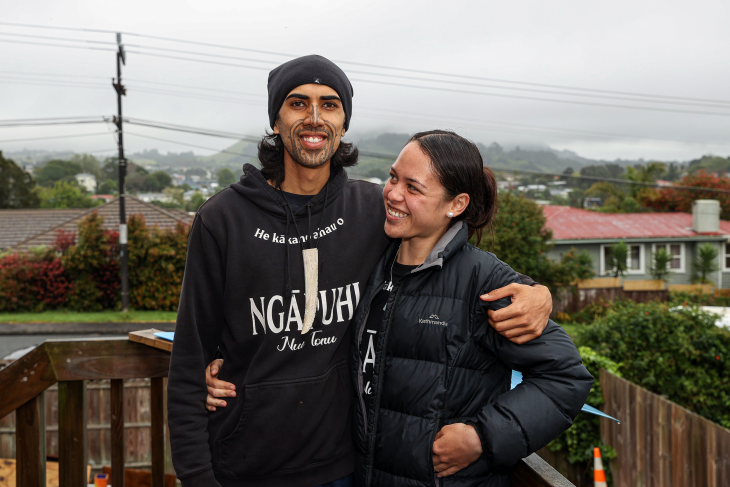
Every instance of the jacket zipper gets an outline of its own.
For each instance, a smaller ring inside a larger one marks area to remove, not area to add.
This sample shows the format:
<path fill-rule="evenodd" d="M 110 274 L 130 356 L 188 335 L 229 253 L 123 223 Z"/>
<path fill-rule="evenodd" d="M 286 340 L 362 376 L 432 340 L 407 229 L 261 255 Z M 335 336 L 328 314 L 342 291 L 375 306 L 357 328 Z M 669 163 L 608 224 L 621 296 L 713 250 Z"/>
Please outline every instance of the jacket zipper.
<path fill-rule="evenodd" d="M 432 452 L 433 444 L 435 441 L 436 436 L 441 429 L 443 425 L 443 410 L 439 410 L 437 419 L 436 426 L 431 443 L 431 458 L 433 455 L 433 450 Z M 442 487 L 443 479 L 438 477 L 436 472 L 434 470 L 434 483 L 435 487 Z"/>
<path fill-rule="evenodd" d="M 364 486 L 370 487 L 372 479 L 372 470 L 374 462 L 374 457 L 375 439 L 377 427 L 381 395 L 380 397 L 383 381 L 383 376 L 386 360 L 383 354 L 387 353 L 387 344 L 391 325 L 401 287 L 400 282 L 397 288 L 386 326 L 385 333 L 383 339 L 383 346 L 381 350 L 381 357 L 378 378 L 379 376 L 378 386 L 372 399 L 375 403 L 373 422 L 370 438 L 370 446 L 368 456 L 366 481 Z"/>

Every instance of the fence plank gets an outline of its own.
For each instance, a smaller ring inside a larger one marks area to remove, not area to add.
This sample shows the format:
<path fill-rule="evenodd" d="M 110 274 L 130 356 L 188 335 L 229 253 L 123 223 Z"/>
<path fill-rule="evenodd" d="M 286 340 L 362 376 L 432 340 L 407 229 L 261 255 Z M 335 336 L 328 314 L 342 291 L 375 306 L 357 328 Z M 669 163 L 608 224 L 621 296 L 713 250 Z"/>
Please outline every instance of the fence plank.
<path fill-rule="evenodd" d="M 164 475 L 165 461 L 164 450 L 165 440 L 164 425 L 165 421 L 164 394 L 164 385 L 163 378 L 152 378 L 151 383 L 150 394 L 151 432 L 151 445 L 152 475 L 153 487 L 164 487 Z"/>
<path fill-rule="evenodd" d="M 40 394 L 16 410 L 17 477 L 16 484 L 25 487 L 46 487 L 45 423 L 44 395 Z"/>
<path fill-rule="evenodd" d="M 124 487 L 125 476 L 124 473 L 125 457 L 124 426 L 124 381 L 120 379 L 115 379 L 111 381 L 111 396 L 110 400 L 111 416 L 111 485 L 116 486 Z"/>
<path fill-rule="evenodd" d="M 87 433 L 86 429 L 87 419 L 86 386 L 83 381 L 61 381 L 58 388 L 59 408 L 59 487 L 77 487 L 88 484 L 87 471 Z"/>
<path fill-rule="evenodd" d="M 608 420 L 601 419 L 601 435 L 604 442 L 614 447 L 618 458 L 611 463 L 615 487 L 719 487 L 725 485 L 730 477 L 730 431 L 658 395 L 602 370 L 600 377 L 605 403 L 604 412 L 621 420 L 619 426 Z"/>

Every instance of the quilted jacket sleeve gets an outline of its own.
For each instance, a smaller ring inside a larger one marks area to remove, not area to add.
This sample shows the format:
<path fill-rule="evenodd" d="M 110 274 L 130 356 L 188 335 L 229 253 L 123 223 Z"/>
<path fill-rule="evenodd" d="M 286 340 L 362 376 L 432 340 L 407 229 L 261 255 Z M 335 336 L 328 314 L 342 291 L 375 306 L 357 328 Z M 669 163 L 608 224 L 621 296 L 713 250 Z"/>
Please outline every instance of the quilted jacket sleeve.
<path fill-rule="evenodd" d="M 479 412 L 475 422 L 480 429 L 485 458 L 493 465 L 509 466 L 541 448 L 569 427 L 579 412 L 591 389 L 593 378 L 582 364 L 581 358 L 569 335 L 558 325 L 550 320 L 542 336 L 522 345 L 517 345 L 499 335 L 487 322 L 487 310 L 509 306 L 509 298 L 492 303 L 476 302 L 474 314 L 474 325 L 479 342 L 485 351 L 493 353 L 507 368 L 523 372 L 523 382 L 514 389 L 499 396 Z M 518 280 L 517 274 L 509 267 L 500 263 L 484 290 L 488 292 Z"/>

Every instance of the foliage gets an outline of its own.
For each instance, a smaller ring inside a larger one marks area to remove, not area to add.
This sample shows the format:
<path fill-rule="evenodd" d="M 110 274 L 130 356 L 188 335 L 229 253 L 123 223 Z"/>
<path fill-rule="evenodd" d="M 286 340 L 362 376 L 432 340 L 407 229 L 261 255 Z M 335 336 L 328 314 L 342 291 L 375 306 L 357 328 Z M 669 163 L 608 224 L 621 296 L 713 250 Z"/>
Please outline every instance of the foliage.
<path fill-rule="evenodd" d="M 51 251 L 40 251 L 21 254 L 13 253 L 7 254 L 0 257 L 0 311 L 4 312 L 22 310 L 39 311 L 55 308 L 63 304 L 72 288 L 72 282 L 63 267 L 59 258 Z"/>
<path fill-rule="evenodd" d="M 654 279 L 661 280 L 666 280 L 670 273 L 670 266 L 673 256 L 667 251 L 666 247 L 659 247 L 656 251 L 651 253 L 650 274 Z"/>
<path fill-rule="evenodd" d="M 101 166 L 99 160 L 94 156 L 90 154 L 75 154 L 69 159 L 73 162 L 77 164 L 81 167 L 81 172 L 91 174 L 99 181 L 101 174 Z"/>
<path fill-rule="evenodd" d="M 68 247 L 62 255 L 62 263 L 68 274 L 74 282 L 73 291 L 69 297 L 67 305 L 68 309 L 79 310 L 96 311 L 113 308 L 117 304 L 119 293 L 119 261 L 118 232 L 103 228 L 103 217 L 94 212 L 79 223 L 78 230 L 78 243 Z"/>
<path fill-rule="evenodd" d="M 40 199 L 40 206 L 43 208 L 90 208 L 103 203 L 92 199 L 74 182 L 62 180 L 54 183 L 52 187 L 48 188 L 38 188 L 37 192 Z"/>
<path fill-rule="evenodd" d="M 590 303 L 576 313 L 571 316 L 571 321 L 578 323 L 588 324 L 594 322 L 596 319 L 604 317 L 608 312 L 616 306 L 620 306 L 623 301 L 607 301 L 601 298 Z"/>
<path fill-rule="evenodd" d="M 192 195 L 190 201 L 186 203 L 186 211 L 192 212 L 196 212 L 202 205 L 206 200 L 205 196 L 199 191 L 195 191 Z"/>
<path fill-rule="evenodd" d="M 642 206 L 658 211 L 677 212 L 691 212 L 693 201 L 700 199 L 712 199 L 719 200 L 721 209 L 721 219 L 730 220 L 730 193 L 724 193 L 683 190 L 672 187 L 665 187 L 659 189 L 643 191 L 638 195 L 637 199 Z M 719 176 L 703 169 L 696 172 L 691 173 L 681 178 L 677 184 L 681 186 L 692 186 L 706 188 L 730 190 L 730 177 L 725 175 Z"/>
<path fill-rule="evenodd" d="M 701 170 L 717 173 L 730 173 L 730 157 L 726 158 L 710 155 L 705 155 L 700 158 L 689 162 L 689 172 L 695 172 Z"/>
<path fill-rule="evenodd" d="M 157 227 L 148 227 L 140 215 L 129 217 L 129 256 L 130 304 L 134 309 L 145 310 L 176 310 L 179 301 L 187 251 L 189 227 L 179 223 L 174 229 L 162 231 Z"/>
<path fill-rule="evenodd" d="M 39 200 L 37 195 L 34 191 L 36 184 L 32 176 L 17 165 L 10 159 L 5 159 L 0 150 L 0 209 L 10 209 L 33 208 L 39 206 Z"/>
<path fill-rule="evenodd" d="M 221 168 L 216 174 L 219 185 L 222 188 L 226 187 L 234 183 L 238 180 L 235 175 L 230 169 L 226 168 Z"/>
<path fill-rule="evenodd" d="M 669 303 L 671 307 L 692 305 L 701 306 L 715 306 L 730 307 L 730 295 L 726 294 L 723 295 L 707 294 L 700 292 L 686 292 L 670 291 L 669 296 Z"/>
<path fill-rule="evenodd" d="M 627 263 L 629 250 L 628 246 L 625 242 L 621 241 L 609 247 L 608 261 L 606 264 L 606 269 L 611 269 L 614 273 L 614 277 L 622 277 L 625 273 L 627 269 Z"/>
<path fill-rule="evenodd" d="M 600 435 L 600 420 L 598 416 L 581 413 L 575 419 L 572 426 L 549 444 L 550 450 L 564 452 L 569 463 L 581 463 L 587 466 L 592 464 L 594 447 L 600 447 L 606 470 L 610 476 L 610 460 L 616 459 L 616 453 L 613 448 L 602 441 Z M 599 380 L 599 369 L 604 369 L 616 375 L 620 375 L 618 364 L 609 359 L 598 354 L 590 347 L 578 347 L 583 363 L 594 378 L 594 383 L 586 402 L 587 404 L 597 408 L 604 404 L 602 389 Z"/>
<path fill-rule="evenodd" d="M 709 283 L 707 276 L 712 273 L 717 272 L 719 268 L 717 263 L 717 259 L 719 254 L 719 248 L 707 242 L 698 246 L 693 263 L 693 268 L 695 275 L 695 281 L 701 284 L 705 284 Z"/>
<path fill-rule="evenodd" d="M 100 311 L 104 309 L 119 309 L 120 295 L 118 232 L 103 227 L 103 218 L 94 212 L 79 223 L 77 235 L 60 232 L 51 248 L 22 253 L 10 253 L 0 256 L 0 311 L 28 311 L 35 312 L 53 309 Z M 188 226 L 180 224 L 174 229 L 161 230 L 157 227 L 147 227 L 142 216 L 134 215 L 129 218 L 129 261 L 130 303 L 134 309 L 163 310 L 175 310 L 178 303 L 187 247 Z"/>
<path fill-rule="evenodd" d="M 667 304 L 655 302 L 637 303 L 626 301 L 609 310 L 607 314 L 578 333 L 577 344 L 591 347 L 598 353 L 619 364 L 618 370 L 624 378 L 667 398 L 725 427 L 730 426 L 730 332 L 714 325 L 718 317 L 694 307 L 670 308 Z"/>
<path fill-rule="evenodd" d="M 83 172 L 81 165 L 75 162 L 71 161 L 55 159 L 48 162 L 42 166 L 36 169 L 36 179 L 39 185 L 44 186 L 50 186 L 59 181 L 73 181 L 75 175 Z"/>

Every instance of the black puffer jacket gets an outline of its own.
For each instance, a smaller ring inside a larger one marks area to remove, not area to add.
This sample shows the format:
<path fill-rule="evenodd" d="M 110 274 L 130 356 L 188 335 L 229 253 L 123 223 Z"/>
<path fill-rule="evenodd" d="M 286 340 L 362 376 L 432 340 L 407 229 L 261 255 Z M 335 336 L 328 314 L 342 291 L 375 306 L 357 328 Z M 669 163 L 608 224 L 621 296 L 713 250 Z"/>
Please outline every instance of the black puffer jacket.
<path fill-rule="evenodd" d="M 421 267 L 413 271 L 397 283 L 388 300 L 377 341 L 371 405 L 367 412 L 362 397 L 362 362 L 358 351 L 366 323 L 370 302 L 381 287 L 399 244 L 396 240 L 386 251 L 371 276 L 353 321 L 357 326 L 352 351 L 352 376 L 359 393 L 355 406 L 355 442 L 359 455 L 356 476 L 359 485 L 367 487 L 410 486 L 508 486 L 509 467 L 546 444 L 571 425 L 588 395 L 593 381 L 571 340 L 561 327 L 550 321 L 542 336 L 524 345 L 516 345 L 498 335 L 488 323 L 487 310 L 508 306 L 509 298 L 492 303 L 481 302 L 478 295 L 519 281 L 518 274 L 493 255 L 467 244 L 467 227 L 458 221 L 444 236 Z M 432 459 L 432 447 L 436 434 L 444 424 L 473 423 L 481 438 L 484 453 L 480 459 L 454 475 L 440 479 L 435 478 Z M 511 368 L 521 371 L 525 380 L 517 387 L 510 391 Z"/>

